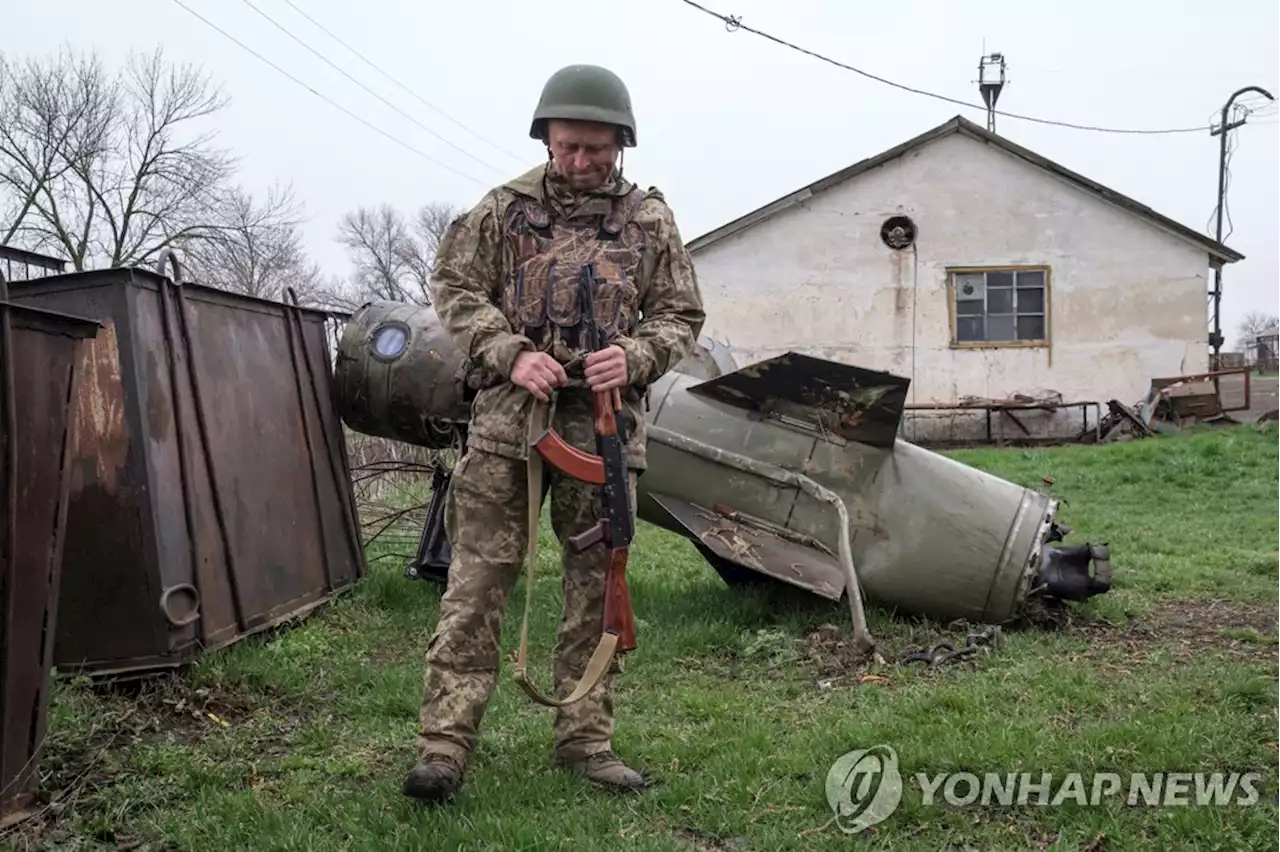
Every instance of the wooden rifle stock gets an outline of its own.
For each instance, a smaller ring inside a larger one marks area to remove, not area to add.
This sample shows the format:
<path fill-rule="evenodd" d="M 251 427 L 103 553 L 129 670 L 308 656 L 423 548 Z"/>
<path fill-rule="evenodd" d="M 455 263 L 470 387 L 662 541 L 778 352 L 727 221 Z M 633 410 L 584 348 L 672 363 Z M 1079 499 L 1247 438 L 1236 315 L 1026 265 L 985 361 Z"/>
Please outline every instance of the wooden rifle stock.
<path fill-rule="evenodd" d="M 582 533 L 569 539 L 568 543 L 573 552 L 581 552 L 599 543 L 610 549 L 610 558 L 607 571 L 603 631 L 618 636 L 618 650 L 633 650 L 637 645 L 634 616 L 626 575 L 630 545 L 614 546 L 606 501 L 606 517 Z M 533 445 L 546 462 L 564 474 L 593 485 L 604 486 L 608 478 L 604 456 L 582 452 L 566 442 L 549 427 Z M 615 414 L 622 409 L 619 390 L 614 389 L 608 392 L 594 394 L 594 431 L 599 445 L 611 440 L 620 441 Z M 628 488 L 625 470 L 621 487 Z M 629 512 L 630 506 L 625 504 L 624 509 Z"/>
<path fill-rule="evenodd" d="M 612 551 L 606 581 L 606 590 L 604 608 L 604 631 L 618 636 L 617 650 L 628 651 L 637 648 L 635 619 L 626 576 L 628 548 Z"/>
<path fill-rule="evenodd" d="M 628 545 L 612 549 L 606 577 L 606 589 L 604 609 L 604 631 L 618 635 L 618 649 L 622 651 L 633 650 L 637 645 L 633 610 L 626 575 L 629 549 Z M 595 394 L 595 415 L 594 430 L 598 439 L 603 438 L 620 440 L 615 414 L 622 409 L 620 393 L 616 388 L 609 392 Z M 608 544 L 610 540 L 609 520 L 600 520 L 593 529 L 600 529 L 600 538 Z M 627 475 L 624 469 L 622 487 L 628 488 Z M 605 467 L 602 459 L 602 472 Z"/>

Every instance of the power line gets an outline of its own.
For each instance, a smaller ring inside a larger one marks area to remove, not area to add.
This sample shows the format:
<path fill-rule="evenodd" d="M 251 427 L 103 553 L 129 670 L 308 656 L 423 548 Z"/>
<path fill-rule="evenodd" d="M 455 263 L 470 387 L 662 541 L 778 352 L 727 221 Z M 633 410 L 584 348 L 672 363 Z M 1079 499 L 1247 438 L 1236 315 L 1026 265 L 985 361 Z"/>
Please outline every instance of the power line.
<path fill-rule="evenodd" d="M 1255 84 L 1237 89 L 1222 107 L 1218 126 L 1210 134 L 1220 136 L 1217 203 L 1215 210 L 1216 225 L 1214 239 L 1219 243 L 1223 242 L 1223 216 L 1230 222 L 1227 198 L 1228 188 L 1230 180 L 1229 161 L 1235 146 L 1231 145 L 1231 131 L 1246 124 L 1250 108 L 1236 100 L 1254 92 L 1274 103 L 1275 97 L 1269 92 Z M 1213 306 L 1212 330 L 1208 338 L 1212 348 L 1211 365 L 1217 365 L 1224 337 L 1221 332 L 1221 305 L 1223 290 L 1222 286 L 1224 263 L 1214 264 L 1213 288 L 1210 294 Z M 1234 114 L 1240 117 L 1232 121 Z"/>
<path fill-rule="evenodd" d="M 337 109 L 388 139 L 442 168 L 481 186 L 487 186 L 487 184 L 436 159 L 381 129 L 343 107 L 266 58 L 192 9 L 180 0 L 173 0 L 173 2 L 216 31 L 280 73 Z"/>
<path fill-rule="evenodd" d="M 355 78 L 293 33 L 286 27 L 276 21 L 249 0 L 241 0 L 262 17 L 309 51 L 357 85 L 412 122 L 425 131 L 474 161 L 503 175 L 504 170 L 477 157 L 420 122 L 410 114 L 401 109 Z"/>
<path fill-rule="evenodd" d="M 840 68 L 904 91 L 937 99 L 971 109 L 986 111 L 985 107 L 935 93 L 907 86 L 878 76 L 791 43 L 770 34 L 744 25 L 739 17 L 724 15 L 711 10 L 692 0 L 680 0 L 688 5 L 722 21 L 730 32 L 743 30 Z M 1076 124 L 995 110 L 995 114 L 1007 117 L 1036 123 L 1104 133 L 1149 135 L 1187 133 L 1201 133 L 1207 131 L 1208 126 L 1162 129 L 1124 129 Z"/>
<path fill-rule="evenodd" d="M 1231 237 L 1234 232 L 1234 224 L 1230 213 L 1229 202 L 1229 195 L 1232 182 L 1231 161 L 1239 145 L 1239 136 L 1229 136 L 1226 145 L 1226 152 L 1223 166 L 1225 173 L 1223 195 L 1221 201 L 1223 215 L 1227 224 L 1227 231 L 1218 242 L 1224 242 Z M 1217 217 L 1218 205 L 1215 205 L 1213 217 Z"/>
<path fill-rule="evenodd" d="M 299 7 L 291 0 L 285 0 L 286 3 L 315 26 L 375 70 L 420 102 L 474 137 L 490 146 L 495 150 L 523 163 L 529 158 L 514 153 L 500 146 L 463 124 L 423 98 L 415 92 L 393 77 L 354 48 L 348 44 Z"/>

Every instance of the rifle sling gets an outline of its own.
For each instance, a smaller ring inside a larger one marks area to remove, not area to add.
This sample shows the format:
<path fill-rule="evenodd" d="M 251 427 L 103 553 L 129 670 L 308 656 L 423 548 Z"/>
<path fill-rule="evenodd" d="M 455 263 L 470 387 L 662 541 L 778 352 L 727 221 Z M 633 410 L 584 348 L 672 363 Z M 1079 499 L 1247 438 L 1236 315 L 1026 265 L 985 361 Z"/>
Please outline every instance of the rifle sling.
<path fill-rule="evenodd" d="M 579 681 L 566 698 L 558 700 L 545 697 L 529 679 L 527 671 L 528 627 L 533 591 L 542 502 L 543 459 L 533 444 L 552 424 L 551 407 L 535 398 L 532 402 L 527 443 L 527 472 L 528 506 L 526 561 L 526 597 L 514 678 L 524 691 L 533 701 L 548 707 L 563 707 L 581 700 L 602 680 L 614 656 L 619 636 L 604 631 Z"/>

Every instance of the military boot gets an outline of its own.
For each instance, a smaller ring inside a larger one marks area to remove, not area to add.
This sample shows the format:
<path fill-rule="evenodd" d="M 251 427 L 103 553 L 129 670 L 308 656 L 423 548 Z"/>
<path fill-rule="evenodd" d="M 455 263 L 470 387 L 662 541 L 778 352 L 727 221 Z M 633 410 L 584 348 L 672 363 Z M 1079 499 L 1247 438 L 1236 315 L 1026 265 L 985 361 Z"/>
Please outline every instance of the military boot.
<path fill-rule="evenodd" d="M 463 767 L 457 760 L 446 755 L 433 753 L 427 755 L 418 761 L 407 777 L 402 791 L 405 795 L 428 802 L 438 802 L 451 798 L 462 783 Z"/>
<path fill-rule="evenodd" d="M 590 755 L 585 758 L 572 761 L 560 758 L 560 762 L 572 771 L 582 775 L 590 782 L 596 786 L 609 791 L 621 793 L 639 791 L 647 788 L 647 782 L 641 774 L 628 766 L 611 751 L 607 750 Z"/>

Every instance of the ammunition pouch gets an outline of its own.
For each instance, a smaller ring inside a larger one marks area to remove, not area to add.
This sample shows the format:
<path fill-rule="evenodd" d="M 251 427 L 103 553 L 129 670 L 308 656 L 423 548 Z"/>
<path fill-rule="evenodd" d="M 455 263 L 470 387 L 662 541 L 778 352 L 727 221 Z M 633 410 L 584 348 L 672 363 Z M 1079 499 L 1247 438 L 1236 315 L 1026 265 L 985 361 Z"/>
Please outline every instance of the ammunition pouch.
<path fill-rule="evenodd" d="M 560 216 L 546 204 L 529 196 L 521 197 L 511 206 L 506 219 L 506 248 L 510 260 L 500 304 L 512 330 L 529 338 L 538 350 L 547 352 L 565 365 L 586 349 L 583 337 L 586 321 L 578 283 L 579 270 L 590 264 L 597 270 L 593 324 L 607 340 L 617 334 L 633 334 L 638 323 L 640 285 L 652 265 L 645 230 L 632 220 L 646 194 L 638 188 L 623 197 L 593 199 L 571 217 Z"/>

